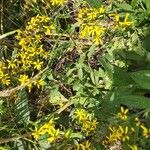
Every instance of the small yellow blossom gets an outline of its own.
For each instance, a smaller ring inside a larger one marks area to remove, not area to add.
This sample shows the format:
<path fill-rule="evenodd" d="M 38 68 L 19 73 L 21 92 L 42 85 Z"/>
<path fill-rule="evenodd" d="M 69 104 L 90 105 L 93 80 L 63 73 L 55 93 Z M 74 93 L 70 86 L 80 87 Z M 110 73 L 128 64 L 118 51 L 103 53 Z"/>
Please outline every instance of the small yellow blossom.
<path fill-rule="evenodd" d="M 77 150 L 92 150 L 92 146 L 91 142 L 87 140 L 88 141 L 82 142 L 82 143 L 77 145 Z"/>
<path fill-rule="evenodd" d="M 40 135 L 40 134 L 37 128 L 35 128 L 35 130 L 32 134 L 37 141 L 38 139 Z"/>
<path fill-rule="evenodd" d="M 143 129 L 143 136 L 146 138 L 150 138 L 150 128 L 146 128 L 144 125 L 139 126 Z"/>
<path fill-rule="evenodd" d="M 49 133 L 50 137 L 48 138 L 48 142 L 51 142 L 49 143 L 54 142 L 59 138 L 59 129 L 55 130 L 57 129 L 51 129 Z"/>
<path fill-rule="evenodd" d="M 54 6 L 63 6 L 66 1 L 67 0 L 50 0 L 50 1 L 53 7 Z"/>
<path fill-rule="evenodd" d="M 75 115 L 76 117 L 79 121 L 86 120 L 89 115 L 87 113 L 84 109 L 78 109 L 75 111 Z"/>
<path fill-rule="evenodd" d="M 125 21 L 120 21 L 120 17 L 119 14 L 111 14 L 115 16 L 114 17 L 116 24 L 117 29 L 118 27 L 122 29 L 123 30 L 124 30 L 128 27 L 129 27 L 134 23 L 131 21 L 127 21 L 129 17 L 129 13 L 126 13 L 124 20 Z"/>
<path fill-rule="evenodd" d="M 138 126 L 138 128 L 141 124 L 141 122 L 139 118 L 137 116 L 135 119 L 136 126 Z"/>
<path fill-rule="evenodd" d="M 23 86 L 27 84 L 28 81 L 29 83 L 29 80 L 28 75 L 27 75 L 23 74 L 25 75 L 20 75 L 19 80 L 21 84 L 21 86 Z"/>
<path fill-rule="evenodd" d="M 122 112 L 118 113 L 118 116 L 123 120 L 127 120 L 127 115 L 125 114 L 127 114 L 129 110 L 128 109 L 124 109 L 124 107 L 121 107 L 121 111 Z"/>
<path fill-rule="evenodd" d="M 121 133 L 121 139 L 122 141 L 129 140 L 128 131 L 128 127 L 127 125 L 124 129 L 122 126 L 119 126 L 119 129 Z"/>
<path fill-rule="evenodd" d="M 46 29 L 45 33 L 46 35 L 50 35 L 54 29 L 54 25 L 50 25 L 52 26 L 44 26 L 45 30 Z"/>
<path fill-rule="evenodd" d="M 8 75 L 9 74 L 5 74 L 1 79 L 2 84 L 7 85 L 7 87 L 10 83 L 10 79 Z"/>
<path fill-rule="evenodd" d="M 39 60 L 39 58 L 37 61 L 33 62 L 34 68 L 35 69 L 40 70 L 44 62 Z"/>
<path fill-rule="evenodd" d="M 8 60 L 7 60 L 8 64 L 8 69 L 16 69 L 17 67 L 16 63 L 15 62 L 15 61 L 10 60 L 12 61 Z"/>

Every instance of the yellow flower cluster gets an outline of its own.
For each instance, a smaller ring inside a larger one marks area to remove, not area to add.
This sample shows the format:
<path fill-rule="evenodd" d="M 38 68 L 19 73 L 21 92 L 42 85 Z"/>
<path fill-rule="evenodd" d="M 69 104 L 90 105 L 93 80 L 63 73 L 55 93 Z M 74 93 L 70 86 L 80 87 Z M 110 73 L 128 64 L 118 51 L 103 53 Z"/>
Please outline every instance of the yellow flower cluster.
<path fill-rule="evenodd" d="M 40 79 L 38 78 L 33 81 L 30 81 L 29 77 L 27 76 L 29 75 L 22 74 L 24 75 L 20 75 L 19 79 L 21 86 L 27 86 L 29 90 L 29 92 L 30 92 L 33 85 L 37 86 L 37 88 L 40 88 L 40 86 L 44 86 L 45 85 L 45 81 L 44 83 L 43 79 Z"/>
<path fill-rule="evenodd" d="M 104 31 L 107 29 L 103 27 L 101 27 L 98 25 L 91 25 L 83 24 L 81 25 L 80 38 L 91 37 L 93 41 L 95 44 L 96 45 L 100 45 L 98 44 L 102 43 L 102 36 L 104 35 Z"/>
<path fill-rule="evenodd" d="M 89 8 L 85 6 L 85 9 L 84 7 L 79 10 L 77 21 L 83 23 L 83 22 L 87 22 L 88 23 L 90 21 L 95 21 L 95 19 L 96 19 L 101 16 L 102 16 L 103 13 L 105 13 L 105 9 L 102 7 L 97 9 L 95 8 Z"/>
<path fill-rule="evenodd" d="M 97 17 L 101 17 L 104 12 L 105 14 L 105 9 L 103 7 L 98 9 L 94 8 L 90 8 L 84 7 L 86 8 L 81 8 L 79 11 L 78 15 L 77 20 L 80 25 L 80 38 L 87 38 L 89 37 L 94 43 L 94 44 L 98 45 L 102 43 L 102 38 L 105 32 L 106 28 L 99 24 L 100 23 L 95 20 L 99 18 Z"/>
<path fill-rule="evenodd" d="M 42 36 L 44 36 L 48 35 L 54 30 L 54 26 L 50 24 L 50 18 L 46 16 L 41 16 L 37 15 L 36 17 L 32 17 L 25 29 L 24 31 L 22 30 L 18 31 L 18 35 L 16 36 L 19 41 L 19 46 L 20 44 L 21 48 L 18 52 L 16 58 L 19 61 L 15 61 L 18 63 L 14 65 L 11 64 L 15 63 L 14 60 L 8 61 L 8 65 L 10 69 L 11 68 L 18 65 L 19 66 L 21 70 L 25 71 L 34 70 L 32 69 L 40 70 L 42 67 L 44 63 L 44 61 L 43 60 L 47 58 L 48 54 L 48 52 L 44 50 L 43 46 L 41 42 Z"/>
<path fill-rule="evenodd" d="M 133 24 L 133 22 L 128 20 L 129 16 L 129 13 L 126 13 L 125 16 L 124 20 L 119 16 L 121 15 L 117 13 L 115 14 L 111 14 L 108 16 L 113 17 L 112 19 L 114 20 L 114 24 L 110 25 L 107 24 L 109 24 L 108 21 L 110 19 L 106 19 L 109 18 L 105 15 L 106 13 L 106 9 L 103 7 L 97 8 L 89 8 L 85 3 L 82 8 L 81 7 L 78 13 L 77 20 L 77 21 L 79 25 L 79 29 L 80 33 L 79 32 L 80 38 L 84 39 L 83 38 L 87 39 L 91 41 L 96 45 L 102 44 L 103 43 L 102 40 L 106 32 L 106 28 L 108 31 L 110 27 L 110 30 L 119 29 L 124 30 L 129 27 Z"/>
<path fill-rule="evenodd" d="M 10 83 L 10 78 L 8 74 L 6 73 L 6 69 L 8 69 L 4 66 L 6 65 L 1 61 L 0 62 L 0 82 L 4 85 L 8 86 Z"/>
<path fill-rule="evenodd" d="M 75 116 L 75 117 L 79 123 L 82 127 L 81 126 L 81 130 L 87 134 L 87 135 L 92 132 L 96 130 L 98 122 L 97 123 L 97 119 L 93 118 L 88 112 L 83 109 L 77 109 L 74 114 Z"/>
<path fill-rule="evenodd" d="M 131 14 L 128 13 L 127 12 L 123 21 L 121 21 L 120 16 L 120 15 L 116 13 L 117 14 L 111 14 L 111 16 L 114 16 L 115 25 L 114 28 L 118 28 L 124 30 L 129 27 L 133 25 L 133 22 L 132 21 L 128 21 L 129 15 Z"/>
<path fill-rule="evenodd" d="M 109 136 L 106 136 L 106 140 L 103 141 L 104 146 L 105 145 L 109 145 L 117 143 L 119 141 L 123 141 L 123 142 L 127 140 L 129 140 L 128 132 L 129 130 L 128 126 L 124 127 L 120 126 L 118 128 L 114 127 L 111 128 L 110 126 L 110 130 L 111 132 Z"/>
<path fill-rule="evenodd" d="M 47 140 L 51 143 L 56 141 L 56 140 L 60 138 L 60 133 L 59 129 L 57 129 L 55 128 L 55 124 L 54 119 L 52 119 L 47 123 L 46 123 L 41 127 L 38 129 L 36 127 L 35 132 L 32 133 L 32 134 L 37 141 L 41 135 L 43 135 L 47 134 L 49 136 Z"/>
<path fill-rule="evenodd" d="M 34 75 L 34 71 L 36 72 L 42 69 L 44 65 L 44 63 L 47 58 L 49 54 L 47 51 L 49 51 L 43 48 L 42 39 L 45 36 L 50 35 L 54 30 L 54 26 L 55 25 L 51 24 L 51 20 L 49 17 L 45 16 L 41 16 L 37 15 L 37 16 L 31 18 L 31 19 L 27 24 L 24 30 L 18 30 L 18 33 L 16 37 L 19 41 L 19 43 L 20 49 L 17 50 L 15 56 L 11 57 L 11 59 L 9 60 L 7 60 L 8 65 L 8 69 L 9 69 L 11 73 L 18 76 L 18 74 L 20 75 L 19 80 L 21 84 L 21 85 L 25 85 L 29 80 L 29 76 L 27 74 L 32 71 L 32 75 Z M 41 78 L 38 82 L 38 78 L 34 83 L 38 88 L 42 85 L 44 85 L 44 82 Z M 31 84 L 28 85 L 29 89 L 30 91 L 31 89 Z M 7 85 L 9 83 L 8 81 Z"/>

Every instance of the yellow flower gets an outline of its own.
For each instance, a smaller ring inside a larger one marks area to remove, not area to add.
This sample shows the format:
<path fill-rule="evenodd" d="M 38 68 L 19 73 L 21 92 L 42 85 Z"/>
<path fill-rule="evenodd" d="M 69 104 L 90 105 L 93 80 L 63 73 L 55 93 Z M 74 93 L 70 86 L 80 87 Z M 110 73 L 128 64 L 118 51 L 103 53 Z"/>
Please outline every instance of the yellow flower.
<path fill-rule="evenodd" d="M 116 143 L 119 139 L 120 141 L 121 136 L 121 132 L 115 127 L 109 127 L 109 129 L 111 132 L 109 136 L 106 136 L 107 140 L 104 141 L 104 143 L 108 143 L 111 144 Z"/>
<path fill-rule="evenodd" d="M 43 79 L 39 79 L 41 80 L 34 81 L 34 85 L 35 85 L 39 88 L 41 87 L 39 86 L 44 86 L 45 85 L 45 81 L 44 83 Z"/>
<path fill-rule="evenodd" d="M 124 109 L 124 107 L 121 107 L 121 111 L 122 112 L 118 113 L 118 115 L 122 120 L 126 120 L 127 119 L 127 115 L 125 114 L 127 114 L 129 110 L 128 109 Z"/>
<path fill-rule="evenodd" d="M 143 136 L 146 138 L 150 138 L 150 127 L 149 129 L 142 125 L 140 126 L 143 130 Z"/>
<path fill-rule="evenodd" d="M 29 79 L 28 76 L 24 74 L 25 75 L 20 75 L 19 80 L 21 84 L 21 86 L 23 86 L 27 84 L 28 81 L 29 83 Z"/>
<path fill-rule="evenodd" d="M 49 143 L 54 142 L 59 138 L 59 129 L 55 130 L 57 129 L 52 129 L 54 130 L 50 129 L 52 130 L 49 132 L 50 137 L 48 138 L 48 142 L 51 142 Z"/>
<path fill-rule="evenodd" d="M 40 134 L 37 128 L 35 128 L 35 132 L 32 133 L 32 134 L 37 141 L 38 139 L 40 135 Z"/>
<path fill-rule="evenodd" d="M 90 132 L 97 130 L 96 129 L 98 123 L 96 119 L 95 119 L 92 121 L 86 120 L 82 122 L 82 130 L 86 132 L 87 136 Z"/>
<path fill-rule="evenodd" d="M 1 80 L 2 84 L 7 85 L 7 87 L 10 83 L 10 80 L 8 74 L 5 74 L 2 78 Z"/>
<path fill-rule="evenodd" d="M 87 119 L 89 116 L 87 112 L 83 109 L 77 109 L 75 112 L 75 114 L 76 118 L 80 121 L 87 120 Z"/>
<path fill-rule="evenodd" d="M 54 25 L 50 25 L 52 26 L 44 26 L 44 27 L 46 30 L 45 34 L 48 35 L 49 35 L 53 32 L 51 31 L 54 30 Z"/>
<path fill-rule="evenodd" d="M 63 6 L 66 0 L 50 0 L 50 1 L 53 7 L 54 6 Z"/>
<path fill-rule="evenodd" d="M 123 23 L 121 20 L 120 22 L 120 18 L 119 14 L 114 14 L 115 22 L 116 20 L 117 26 L 115 27 L 119 27 L 123 30 L 124 30 L 128 27 L 132 25 L 134 23 L 131 21 L 127 21 L 129 16 L 129 13 L 126 13 Z"/>
<path fill-rule="evenodd" d="M 131 149 L 132 150 L 138 150 L 138 147 L 135 145 L 128 145 Z"/>
<path fill-rule="evenodd" d="M 44 62 L 39 60 L 39 58 L 37 61 L 33 62 L 34 68 L 35 69 L 40 70 Z"/>
<path fill-rule="evenodd" d="M 139 118 L 137 116 L 135 119 L 136 126 L 140 126 L 141 124 L 141 122 Z"/>
<path fill-rule="evenodd" d="M 12 61 L 8 60 L 7 59 L 8 65 L 8 69 L 16 69 L 17 67 L 14 61 L 10 60 Z"/>
<path fill-rule="evenodd" d="M 77 150 L 92 150 L 91 143 L 91 141 L 90 143 L 87 139 L 87 141 L 77 145 Z"/>
<path fill-rule="evenodd" d="M 124 129 L 122 126 L 119 126 L 119 130 L 121 134 L 121 139 L 122 141 L 129 140 L 128 131 L 128 127 L 127 125 Z"/>

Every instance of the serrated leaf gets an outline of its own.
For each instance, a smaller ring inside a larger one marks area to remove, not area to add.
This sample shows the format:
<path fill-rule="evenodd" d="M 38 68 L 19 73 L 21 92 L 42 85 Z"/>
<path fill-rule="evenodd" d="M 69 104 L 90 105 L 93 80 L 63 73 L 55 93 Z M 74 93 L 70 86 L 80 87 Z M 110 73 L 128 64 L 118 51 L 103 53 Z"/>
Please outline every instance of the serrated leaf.
<path fill-rule="evenodd" d="M 18 95 L 20 99 L 16 102 L 15 106 L 15 110 L 16 120 L 20 123 L 28 124 L 30 119 L 30 113 L 29 109 L 28 100 L 27 94 L 25 90 L 26 89 L 24 89 L 20 91 Z"/>
<path fill-rule="evenodd" d="M 130 74 L 131 78 L 140 86 L 145 89 L 146 89 L 150 90 L 150 70 L 144 70 L 140 71 L 134 72 Z"/>

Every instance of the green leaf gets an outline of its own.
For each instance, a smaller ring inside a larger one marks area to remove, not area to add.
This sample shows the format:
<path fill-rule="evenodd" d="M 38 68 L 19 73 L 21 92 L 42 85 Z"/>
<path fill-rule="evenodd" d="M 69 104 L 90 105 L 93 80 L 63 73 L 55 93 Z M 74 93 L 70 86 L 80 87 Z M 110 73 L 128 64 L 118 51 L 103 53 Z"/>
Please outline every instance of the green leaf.
<path fill-rule="evenodd" d="M 130 74 L 131 78 L 140 86 L 145 89 L 146 89 L 150 90 L 150 70 L 144 70 L 140 71 L 134 72 Z"/>
<path fill-rule="evenodd" d="M 20 98 L 15 105 L 15 109 L 14 112 L 15 110 L 16 119 L 19 123 L 28 124 L 30 119 L 30 113 L 28 103 L 28 99 L 27 94 L 24 88 L 23 90 L 21 90 L 18 94 L 19 98 Z"/>
<path fill-rule="evenodd" d="M 146 6 L 149 13 L 150 13 L 150 0 L 145 0 Z"/>
<path fill-rule="evenodd" d="M 121 104 L 128 105 L 126 106 L 142 109 L 149 109 L 150 107 L 150 98 L 145 98 L 147 97 L 142 96 L 128 95 L 130 96 L 125 96 L 119 97 L 118 103 Z"/>
<path fill-rule="evenodd" d="M 124 70 L 116 66 L 114 66 L 113 69 L 114 70 L 113 73 L 114 71 L 113 78 L 113 84 L 116 85 L 123 86 L 131 84 L 133 84 L 133 81 L 129 74 Z"/>
<path fill-rule="evenodd" d="M 113 68 L 109 62 L 108 62 L 103 58 L 102 58 L 99 60 L 102 65 L 103 66 L 105 70 L 108 75 L 108 76 L 112 81 L 113 79 Z"/>
<path fill-rule="evenodd" d="M 78 71 L 78 76 L 81 81 L 83 78 L 83 72 L 82 68 L 79 68 Z"/>
<path fill-rule="evenodd" d="M 88 59 L 90 59 L 94 53 L 95 51 L 95 45 L 93 45 L 89 48 L 88 52 L 87 57 L 88 55 Z"/>
<path fill-rule="evenodd" d="M 134 11 L 131 5 L 127 4 L 128 3 L 123 3 L 121 4 L 117 3 L 116 6 L 120 9 L 126 11 Z"/>
<path fill-rule="evenodd" d="M 92 7 L 96 8 L 100 8 L 102 4 L 101 0 L 86 0 L 87 3 Z"/>
<path fill-rule="evenodd" d="M 146 37 L 143 42 L 143 46 L 145 49 L 146 50 L 150 52 L 150 35 Z"/>

